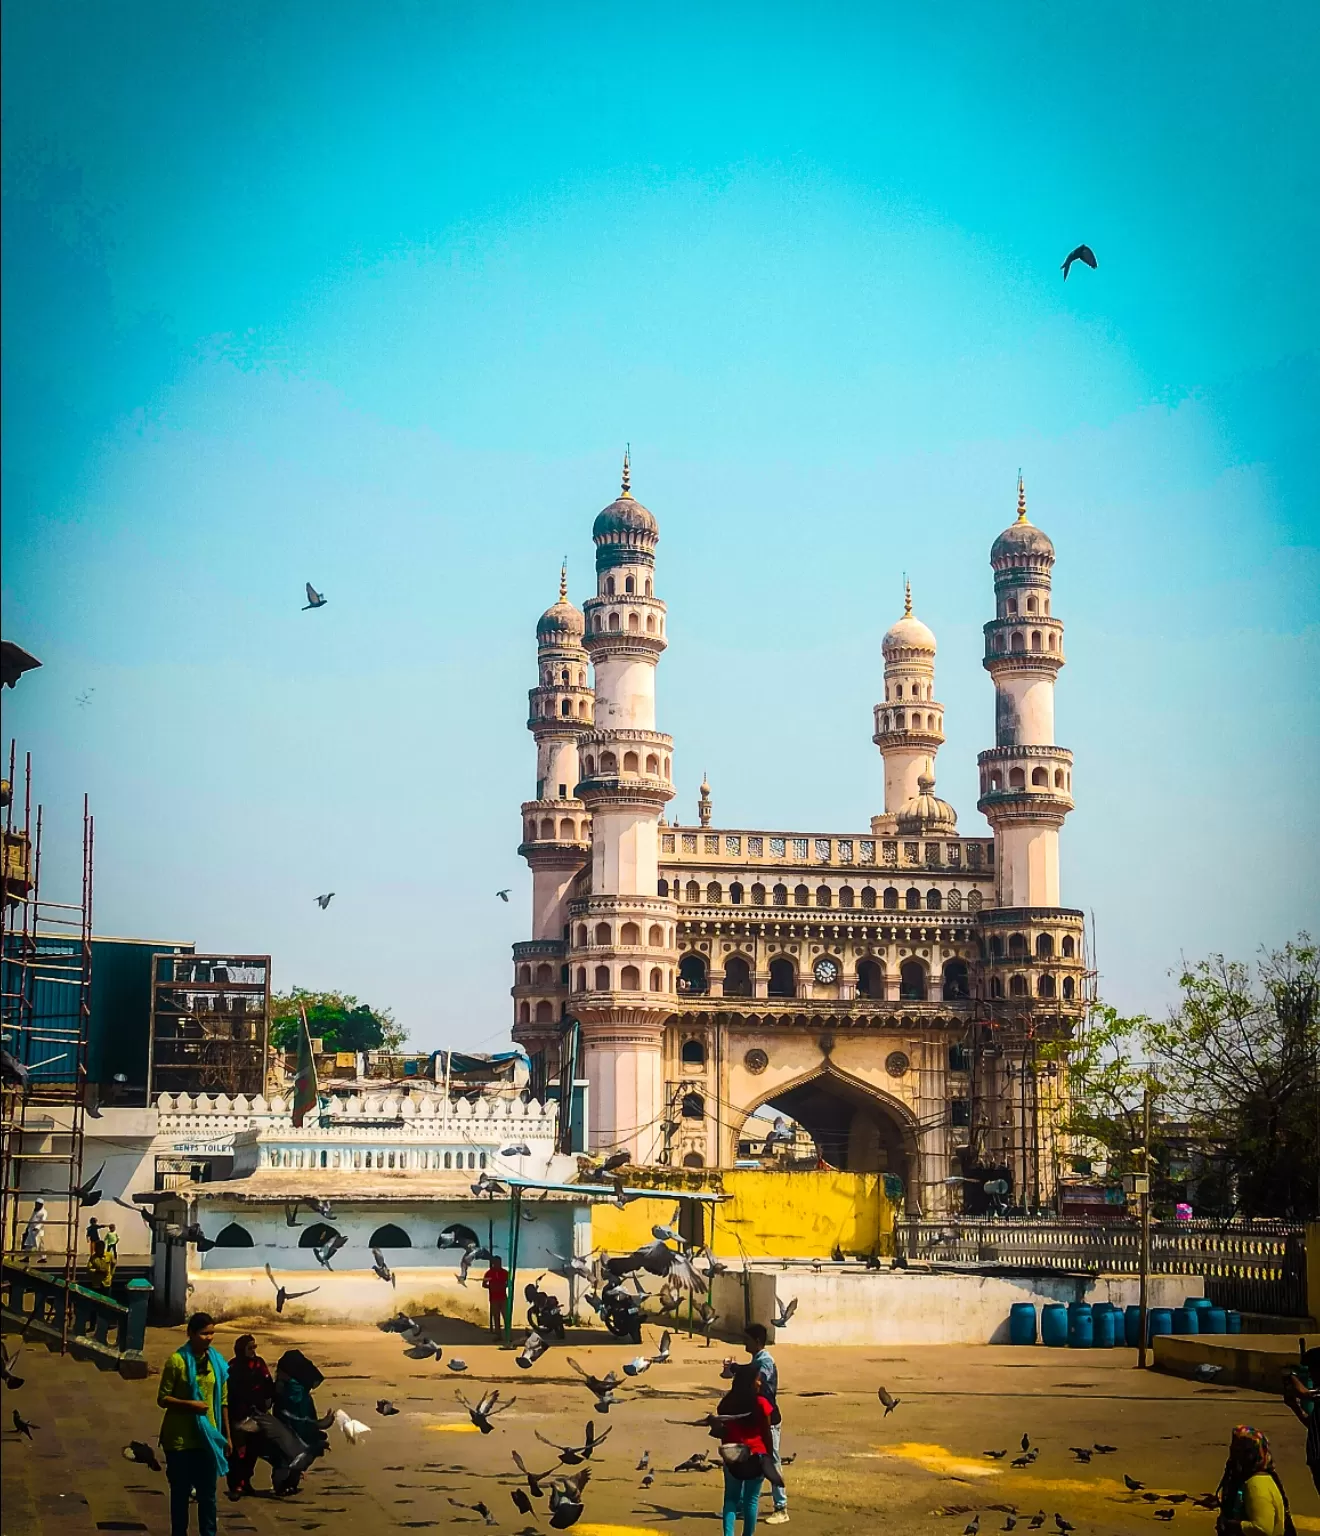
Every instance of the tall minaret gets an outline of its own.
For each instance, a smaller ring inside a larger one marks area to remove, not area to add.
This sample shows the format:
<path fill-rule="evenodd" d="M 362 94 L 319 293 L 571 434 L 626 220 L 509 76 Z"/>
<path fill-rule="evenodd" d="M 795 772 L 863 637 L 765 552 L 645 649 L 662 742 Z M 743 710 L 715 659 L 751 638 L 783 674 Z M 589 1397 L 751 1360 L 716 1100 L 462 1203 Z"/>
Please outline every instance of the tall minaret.
<path fill-rule="evenodd" d="M 933 699 L 936 640 L 931 630 L 913 615 L 910 583 L 905 583 L 905 614 L 886 632 L 881 645 L 884 659 L 884 702 L 874 705 L 874 742 L 879 746 L 884 762 L 884 820 L 887 830 L 894 830 L 888 822 L 921 793 L 920 780 L 934 777 L 934 757 L 943 741 L 943 706 Z"/>
<path fill-rule="evenodd" d="M 568 601 L 566 567 L 561 568 L 558 600 L 537 623 L 538 684 L 529 691 L 528 727 L 535 737 L 537 752 L 536 797 L 522 805 L 523 839 L 519 851 L 532 869 L 532 940 L 514 945 L 514 1037 L 534 1057 L 539 1050 L 554 1052 L 568 991 L 566 969 L 569 888 L 589 857 L 590 816 L 576 792 L 579 770 L 578 739 L 593 723 L 593 693 L 588 684 L 589 659 L 582 642 L 585 624 L 582 614 Z"/>
<path fill-rule="evenodd" d="M 569 1005 L 582 1027 L 584 1069 L 590 1084 L 589 1134 L 592 1147 L 629 1149 L 636 1161 L 651 1162 L 664 1140 L 658 1128 L 665 1117 L 662 1031 L 673 1004 L 676 952 L 676 906 L 673 898 L 658 896 L 658 826 L 663 807 L 672 797 L 672 738 L 655 730 L 655 668 L 665 645 L 665 606 L 653 595 L 657 520 L 630 493 L 630 458 L 625 454 L 621 495 L 595 519 L 597 594 L 585 603 L 586 645 L 595 671 L 595 728 L 579 740 L 582 774 L 577 793 L 592 814 L 591 892 L 585 913 L 575 911 L 569 960 L 573 993 Z"/>
<path fill-rule="evenodd" d="M 986 645 L 984 664 L 996 687 L 996 746 L 979 755 L 981 795 L 978 805 L 995 831 L 998 905 L 1008 908 L 1055 908 L 1060 902 L 1058 833 L 1073 804 L 1071 793 L 1072 753 L 1054 743 L 1054 690 L 1056 675 L 1064 663 L 1062 624 L 1050 615 L 1051 571 L 1055 557 L 1052 541 L 1028 520 L 1024 484 L 1019 475 L 1017 520 L 994 541 L 991 552 L 996 598 L 996 618 L 984 626 Z"/>

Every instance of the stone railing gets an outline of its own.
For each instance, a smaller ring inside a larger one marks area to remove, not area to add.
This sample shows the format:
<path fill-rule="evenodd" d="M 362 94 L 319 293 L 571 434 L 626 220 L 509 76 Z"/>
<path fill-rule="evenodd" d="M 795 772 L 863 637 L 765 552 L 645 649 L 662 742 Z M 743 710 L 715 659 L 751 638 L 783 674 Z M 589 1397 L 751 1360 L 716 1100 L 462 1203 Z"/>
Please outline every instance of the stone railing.
<path fill-rule="evenodd" d="M 429 1139 L 449 1133 L 465 1137 L 475 1134 L 495 1139 L 516 1137 L 520 1140 L 552 1140 L 556 1133 L 556 1106 L 505 1098 L 446 1099 L 435 1094 L 365 1093 L 329 1098 L 315 1119 L 296 1133 L 322 1131 L 321 1120 L 329 1121 L 337 1134 L 352 1133 L 355 1122 L 369 1122 L 373 1135 L 382 1122 L 398 1124 L 399 1128 Z M 250 1129 L 262 1132 L 292 1130 L 292 1102 L 279 1095 L 272 1096 L 160 1094 L 157 1103 L 161 1133 L 201 1138 Z"/>
<path fill-rule="evenodd" d="M 89 1358 L 103 1368 L 116 1370 L 127 1378 L 138 1379 L 148 1375 L 148 1365 L 143 1355 L 148 1304 L 152 1289 L 150 1281 L 135 1278 L 128 1283 L 128 1305 L 122 1305 L 101 1292 L 67 1284 L 63 1276 L 39 1273 L 21 1265 L 5 1263 L 0 1310 L 5 1322 L 29 1339 L 67 1348 L 77 1358 Z"/>

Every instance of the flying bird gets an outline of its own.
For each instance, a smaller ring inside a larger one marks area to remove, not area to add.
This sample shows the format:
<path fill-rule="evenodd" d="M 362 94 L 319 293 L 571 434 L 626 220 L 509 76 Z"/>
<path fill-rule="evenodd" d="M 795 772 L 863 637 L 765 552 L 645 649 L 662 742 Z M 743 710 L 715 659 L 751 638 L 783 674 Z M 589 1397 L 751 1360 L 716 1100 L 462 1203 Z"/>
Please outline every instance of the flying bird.
<path fill-rule="evenodd" d="M 622 1365 L 626 1375 L 630 1377 L 636 1377 L 648 1370 L 652 1363 L 651 1358 L 644 1356 L 638 1356 Z"/>
<path fill-rule="evenodd" d="M 99 1203 L 103 1193 L 96 1187 L 106 1167 L 104 1161 L 94 1174 L 77 1186 L 73 1191 L 82 1207 L 92 1207 Z M 45 1197 L 68 1197 L 69 1190 L 43 1189 L 36 1192 Z"/>
<path fill-rule="evenodd" d="M 551 1518 L 550 1523 L 553 1528 L 564 1529 L 576 1524 L 583 1512 L 582 1491 L 591 1475 L 590 1467 L 583 1467 L 574 1477 L 557 1479 L 551 1488 L 550 1501 Z"/>
<path fill-rule="evenodd" d="M 467 1504 L 455 1499 L 451 1496 L 447 1501 L 454 1507 L 473 1511 L 481 1515 L 486 1526 L 496 1526 L 498 1522 L 488 1506 L 482 1501 L 472 1504 Z"/>
<path fill-rule="evenodd" d="M 783 1303 L 776 1298 L 776 1313 L 774 1325 L 777 1329 L 785 1328 L 792 1318 L 798 1306 L 798 1298 L 794 1297 Z"/>
<path fill-rule="evenodd" d="M 1098 265 L 1095 255 L 1089 246 L 1083 243 L 1069 253 L 1062 264 L 1061 270 L 1065 281 L 1073 264 L 1079 261 L 1094 270 Z"/>
<path fill-rule="evenodd" d="M 373 1271 L 379 1278 L 397 1288 L 397 1280 L 395 1274 L 389 1267 L 380 1248 L 373 1247 L 371 1251 L 373 1260 Z"/>
<path fill-rule="evenodd" d="M 662 1332 L 658 1352 L 649 1358 L 652 1365 L 663 1365 L 671 1363 L 672 1334 L 667 1330 Z"/>
<path fill-rule="evenodd" d="M 475 1407 L 468 1401 L 461 1392 L 456 1392 L 456 1396 L 467 1411 L 471 1421 L 483 1435 L 493 1432 L 493 1426 L 489 1421 L 497 1414 L 506 1411 L 517 1401 L 515 1397 L 501 1404 L 498 1389 L 492 1389 L 482 1395 Z"/>
<path fill-rule="evenodd" d="M 894 1398 L 886 1388 L 882 1386 L 878 1391 L 878 1397 L 884 1408 L 886 1418 L 900 1404 L 901 1400 Z"/>
<path fill-rule="evenodd" d="M 606 1429 L 599 1435 L 595 1434 L 594 1421 L 588 1421 L 585 1429 L 584 1442 L 581 1446 L 564 1447 L 548 1439 L 538 1431 L 534 1431 L 534 1437 L 560 1453 L 560 1461 L 562 1465 L 576 1466 L 590 1460 L 595 1451 L 612 1432 L 612 1427 Z"/>
<path fill-rule="evenodd" d="M 511 1497 L 515 1506 L 522 1515 L 535 1517 L 535 1510 L 528 1495 L 522 1488 L 511 1489 Z"/>
<path fill-rule="evenodd" d="M 162 1470 L 160 1461 L 151 1445 L 135 1440 L 123 1448 L 122 1455 L 126 1460 L 147 1466 L 153 1471 L 158 1472 Z"/>
<path fill-rule="evenodd" d="M 615 1388 L 621 1384 L 621 1379 L 611 1371 L 604 1378 L 599 1378 L 587 1372 L 571 1357 L 566 1357 L 568 1365 L 580 1376 L 597 1399 L 596 1407 L 599 1412 L 606 1413 L 616 1400 L 612 1395 Z"/>
<path fill-rule="evenodd" d="M 331 1269 L 331 1260 L 338 1251 L 347 1244 L 347 1237 L 342 1234 L 334 1233 L 324 1243 L 313 1248 L 313 1252 L 318 1262 L 327 1270 Z"/>
<path fill-rule="evenodd" d="M 327 601 L 326 597 L 315 590 L 311 583 L 307 582 L 305 586 L 308 601 L 302 611 L 306 611 L 324 606 Z"/>
<path fill-rule="evenodd" d="M 316 896 L 314 899 L 322 911 L 327 909 L 336 892 L 331 892 Z"/>
<path fill-rule="evenodd" d="M 531 1156 L 531 1149 L 524 1143 L 519 1143 L 501 1149 L 500 1154 L 501 1158 L 526 1157 Z"/>
<path fill-rule="evenodd" d="M 509 901 L 510 892 L 511 888 L 504 888 L 496 892 L 497 897 L 507 904 Z"/>
<path fill-rule="evenodd" d="M 335 1410 L 332 1422 L 338 1427 L 350 1444 L 356 1445 L 363 1436 L 371 1433 L 371 1427 L 351 1417 L 343 1408 Z"/>
<path fill-rule="evenodd" d="M 14 1368 L 22 1352 L 20 1345 L 11 1356 L 4 1344 L 0 1342 L 0 1379 L 5 1387 L 15 1390 L 23 1386 L 25 1378 L 19 1377 L 14 1374 Z"/>
<path fill-rule="evenodd" d="M 6 1049 L 0 1047 L 0 1081 L 11 1087 L 15 1087 L 26 1093 L 30 1083 L 31 1069 L 20 1061 Z"/>
<path fill-rule="evenodd" d="M 16 1408 L 12 1412 L 12 1420 L 15 1430 L 30 1440 L 32 1439 L 32 1430 L 42 1426 L 24 1420 Z"/>
<path fill-rule="evenodd" d="M 549 1342 L 540 1334 L 534 1330 L 529 1335 L 514 1362 L 521 1368 L 529 1370 L 549 1348 Z"/>
<path fill-rule="evenodd" d="M 535 1473 L 528 1469 L 519 1452 L 515 1450 L 510 1454 L 519 1470 L 527 1480 L 531 1496 L 538 1499 L 546 1495 L 550 1480 L 558 1470 L 558 1465 L 562 1464 L 562 1457 L 560 1463 L 543 1473 Z"/>
<path fill-rule="evenodd" d="M 300 1298 L 318 1291 L 320 1286 L 301 1292 L 290 1292 L 278 1282 L 268 1262 L 264 1268 L 267 1276 L 276 1289 L 276 1308 L 277 1314 L 282 1314 L 284 1307 L 288 1301 Z"/>
<path fill-rule="evenodd" d="M 1114 1446 L 1105 1444 L 1095 1443 L 1093 1447 L 1094 1452 L 1098 1454 L 1107 1454 L 1116 1452 L 1118 1448 Z"/>

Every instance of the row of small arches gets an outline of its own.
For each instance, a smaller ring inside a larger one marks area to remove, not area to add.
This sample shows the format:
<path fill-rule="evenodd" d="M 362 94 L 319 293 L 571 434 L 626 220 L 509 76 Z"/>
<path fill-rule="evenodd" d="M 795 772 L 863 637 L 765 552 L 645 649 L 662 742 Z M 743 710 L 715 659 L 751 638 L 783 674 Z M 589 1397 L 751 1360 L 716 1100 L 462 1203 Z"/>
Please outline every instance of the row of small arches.
<path fill-rule="evenodd" d="M 586 924 L 579 924 L 576 931 L 576 947 L 583 948 L 592 943 L 599 945 L 614 945 L 613 930 L 610 924 L 602 921 L 595 924 L 590 930 Z M 641 926 L 634 921 L 626 921 L 620 926 L 617 943 L 621 947 L 641 947 Z M 648 927 L 646 942 L 649 948 L 665 948 L 672 943 L 672 931 L 659 924 L 652 924 Z"/>
<path fill-rule="evenodd" d="M 982 793 L 998 791 L 1004 787 L 1000 770 L 991 770 L 988 774 L 982 773 Z M 1032 788 L 1051 788 L 1050 770 L 1038 765 L 1031 772 L 1030 781 Z M 1027 787 L 1026 771 L 1020 767 L 1012 767 L 1008 774 L 1008 785 L 1010 789 L 1021 789 Z M 1053 771 L 1053 787 L 1070 793 L 1071 783 L 1071 772 L 1056 767 Z"/>
<path fill-rule="evenodd" d="M 396 1224 L 388 1223 L 374 1230 L 365 1245 L 369 1248 L 393 1249 L 414 1247 L 411 1238 L 407 1232 Z M 237 1222 L 231 1222 L 219 1232 L 213 1242 L 217 1248 L 250 1248 L 255 1246 L 255 1241 L 250 1231 Z M 319 1247 L 341 1234 L 327 1223 L 317 1223 L 302 1230 L 298 1246 L 303 1249 Z"/>
<path fill-rule="evenodd" d="M 1007 953 L 1009 958 L 1027 958 L 1031 951 L 1025 934 L 1015 933 L 1008 936 Z M 1055 947 L 1053 936 L 1047 933 L 1040 933 L 1035 940 L 1035 953 L 1038 959 L 1054 959 Z M 1001 935 L 992 935 L 989 940 L 989 954 L 991 959 L 1002 959 L 1005 953 L 1005 944 Z M 1072 959 L 1075 955 L 1075 938 L 1071 935 L 1064 935 L 1060 944 L 1059 951 L 1063 958 Z"/>
<path fill-rule="evenodd" d="M 910 698 L 914 700 L 924 699 L 933 700 L 933 684 L 924 684 L 913 682 L 908 685 Z M 899 701 L 904 698 L 904 684 L 900 683 L 895 685 L 893 697 Z M 890 688 L 886 684 L 885 693 L 885 700 L 890 701 Z"/>
<path fill-rule="evenodd" d="M 589 719 L 589 702 L 585 699 L 576 699 L 576 711 L 573 700 L 566 698 L 559 700 L 557 709 L 555 700 L 534 698 L 532 702 L 532 718 L 564 718 Z"/>
<path fill-rule="evenodd" d="M 836 892 L 824 884 L 813 892 L 804 884 L 795 885 L 791 893 L 785 884 L 776 884 L 769 893 L 769 904 L 765 886 L 757 882 L 748 889 L 737 881 L 728 887 L 728 904 L 785 907 L 850 908 L 876 909 L 878 896 L 881 910 L 962 911 L 964 902 L 963 894 L 955 889 L 945 893 L 934 887 L 924 893 L 914 886 L 901 893 L 895 887 L 888 887 L 879 893 L 871 886 L 864 887 L 859 893 L 847 885 Z M 703 887 L 693 879 L 682 889 L 685 902 L 723 905 L 725 897 L 724 888 L 715 880 Z M 978 913 L 982 901 L 981 892 L 974 890 L 966 896 L 966 910 Z M 668 889 L 661 889 L 659 894 L 668 895 Z M 680 892 L 675 881 L 675 897 Z"/>
<path fill-rule="evenodd" d="M 657 753 L 648 753 L 645 758 L 645 774 L 652 776 L 661 776 L 663 766 L 663 777 L 668 778 L 670 773 L 670 759 L 667 755 L 662 758 Z M 599 772 L 602 777 L 619 773 L 619 762 L 616 754 L 611 751 L 604 751 L 599 758 Z M 623 755 L 623 772 L 637 774 L 643 771 L 640 766 L 641 760 L 639 753 L 629 749 Z M 597 759 L 589 753 L 584 760 L 584 777 L 589 779 L 597 775 Z"/>
<path fill-rule="evenodd" d="M 1052 1000 L 1060 995 L 1060 989 L 1054 976 L 1046 974 L 1038 977 L 1035 994 L 1038 998 Z M 1014 998 L 1026 998 L 1032 995 L 1029 980 L 1024 974 L 1010 976 L 1007 995 Z M 1073 976 L 1063 977 L 1061 985 L 1061 995 L 1064 1001 L 1072 1001 L 1076 994 L 1076 984 Z M 1001 998 L 1005 996 L 1003 979 L 997 976 L 991 978 L 990 992 L 991 998 Z"/>
<path fill-rule="evenodd" d="M 628 991 L 643 991 L 642 971 L 639 967 L 630 964 L 622 966 L 618 974 L 617 990 Z M 672 989 L 672 972 L 654 966 L 648 971 L 646 990 L 655 993 L 665 993 Z M 592 990 L 599 992 L 616 990 L 610 966 L 597 965 L 592 975 Z M 587 967 L 580 966 L 576 969 L 574 991 L 583 992 L 588 990 L 588 971 Z"/>
<path fill-rule="evenodd" d="M 1005 634 L 1001 631 L 994 632 L 993 641 L 993 650 L 1001 653 L 1007 650 L 1014 654 L 1022 654 L 1027 652 L 1038 653 L 1045 651 L 1053 653 L 1058 651 L 1058 636 L 1056 631 L 1050 630 L 1044 636 L 1039 630 L 1031 631 L 1029 644 L 1025 632 L 1014 630 L 1008 640 L 1007 646 Z"/>
<path fill-rule="evenodd" d="M 419 1169 L 436 1171 L 465 1168 L 464 1157 L 468 1169 L 484 1169 L 487 1164 L 486 1152 L 457 1152 L 422 1149 L 319 1149 L 276 1148 L 269 1151 L 267 1167 L 291 1169 L 331 1169 L 351 1167 L 355 1169 Z"/>
<path fill-rule="evenodd" d="M 578 841 L 578 823 L 572 818 L 560 818 L 557 830 L 554 818 L 547 817 L 541 819 L 539 824 L 533 819 L 528 819 L 525 825 L 525 840 L 529 842 L 539 839 L 543 841 L 554 840 L 557 836 L 559 841 Z M 581 841 L 588 841 L 590 823 L 585 819 L 581 824 Z"/>
<path fill-rule="evenodd" d="M 592 613 L 592 633 L 600 633 L 607 629 L 611 633 L 620 632 L 625 626 L 621 625 L 620 614 L 616 611 L 610 611 L 607 622 L 603 622 L 603 616 L 598 612 Z M 645 633 L 650 634 L 663 634 L 663 620 L 658 625 L 655 614 L 647 613 L 645 620 Z M 630 633 L 639 633 L 643 630 L 641 620 L 637 611 L 630 611 L 627 616 L 626 630 Z"/>
<path fill-rule="evenodd" d="M 1016 616 L 1018 612 L 1018 602 L 1016 598 L 1011 596 L 1005 599 L 1004 610 L 1004 616 Z M 1027 595 L 1025 609 L 1028 614 L 1035 614 L 1041 610 L 1036 595 Z M 1047 617 L 1050 613 L 1050 598 L 1046 596 L 1043 600 L 1043 614 Z"/>
<path fill-rule="evenodd" d="M 624 578 L 624 594 L 636 595 L 636 578 L 630 575 Z M 616 579 L 613 575 L 606 578 L 604 595 L 611 596 L 616 595 Z M 653 597 L 653 587 L 652 580 L 648 578 L 644 581 L 643 595 L 647 597 Z"/>
<path fill-rule="evenodd" d="M 907 1001 L 928 1001 L 930 990 L 930 972 L 923 960 L 913 957 L 902 961 L 899 967 L 899 999 Z M 886 968 L 881 960 L 865 957 L 857 962 L 854 977 L 857 997 L 883 1001 L 885 997 Z M 767 993 L 769 997 L 792 998 L 798 996 L 798 966 L 789 956 L 779 955 L 770 960 Z M 710 989 L 709 967 L 703 956 L 693 953 L 682 956 L 679 967 L 679 993 L 691 995 L 707 995 Z M 723 997 L 751 997 L 753 993 L 751 961 L 736 953 L 725 960 L 723 968 Z M 942 1001 L 966 1000 L 970 995 L 970 976 L 966 961 L 952 958 L 944 964 L 940 977 Z"/>
<path fill-rule="evenodd" d="M 934 732 L 940 729 L 939 717 L 933 713 L 924 715 L 919 711 L 900 711 L 892 712 L 886 711 L 882 714 L 880 730 L 926 730 Z"/>
<path fill-rule="evenodd" d="M 566 666 L 562 666 L 556 669 L 555 665 L 546 665 L 541 668 L 542 686 L 553 686 L 557 683 L 567 686 L 587 687 L 586 672 L 584 668 L 576 669 L 576 685 L 574 682 L 572 669 Z M 558 679 L 554 676 L 557 669 L 559 673 Z"/>

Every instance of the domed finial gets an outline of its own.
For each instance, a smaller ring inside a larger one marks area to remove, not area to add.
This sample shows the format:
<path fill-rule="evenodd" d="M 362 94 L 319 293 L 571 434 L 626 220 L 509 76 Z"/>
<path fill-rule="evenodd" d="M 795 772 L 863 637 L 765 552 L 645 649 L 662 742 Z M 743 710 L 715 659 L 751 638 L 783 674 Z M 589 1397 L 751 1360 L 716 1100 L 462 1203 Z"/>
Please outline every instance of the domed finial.
<path fill-rule="evenodd" d="M 622 470 L 621 498 L 631 499 L 630 482 L 630 444 L 626 444 Z"/>
<path fill-rule="evenodd" d="M 566 574 L 567 562 L 567 557 L 565 556 L 561 567 L 559 591 L 559 601 L 564 603 L 567 599 L 567 578 Z"/>
<path fill-rule="evenodd" d="M 922 795 L 930 795 L 934 789 L 935 785 L 935 780 L 929 773 L 919 775 L 917 780 L 919 793 Z"/>
<path fill-rule="evenodd" d="M 1021 469 L 1020 468 L 1018 480 L 1018 494 L 1017 523 L 1021 524 L 1028 522 L 1025 492 L 1024 481 Z"/>
<path fill-rule="evenodd" d="M 911 585 L 909 580 L 905 578 L 905 602 L 904 617 L 912 617 L 912 606 Z"/>

